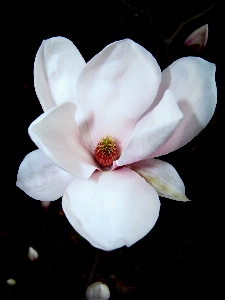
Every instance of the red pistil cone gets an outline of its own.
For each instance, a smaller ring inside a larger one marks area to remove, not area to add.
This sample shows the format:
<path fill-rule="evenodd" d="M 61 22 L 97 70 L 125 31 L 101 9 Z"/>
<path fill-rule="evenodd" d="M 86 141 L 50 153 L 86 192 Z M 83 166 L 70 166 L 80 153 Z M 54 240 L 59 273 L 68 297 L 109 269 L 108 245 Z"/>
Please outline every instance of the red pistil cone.
<path fill-rule="evenodd" d="M 113 161 L 115 161 L 117 158 L 117 150 L 116 145 L 113 138 L 109 136 L 107 136 L 105 137 L 100 139 L 99 143 L 98 143 L 94 152 L 97 162 L 103 167 L 108 167 L 112 165 Z"/>

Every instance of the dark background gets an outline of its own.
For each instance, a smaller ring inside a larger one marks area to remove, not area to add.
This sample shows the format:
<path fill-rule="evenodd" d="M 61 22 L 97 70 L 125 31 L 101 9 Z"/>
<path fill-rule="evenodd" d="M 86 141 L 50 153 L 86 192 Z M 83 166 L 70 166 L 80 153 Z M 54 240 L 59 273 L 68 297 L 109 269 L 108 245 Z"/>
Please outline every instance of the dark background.
<path fill-rule="evenodd" d="M 64 1 L 59 4 L 54 1 L 24 3 L 22 2 L 3 4 L 1 8 L 1 30 L 2 46 L 1 76 L 2 88 L 0 109 L 1 117 L 0 131 L 1 137 L 0 176 L 1 189 L 0 282 L 0 298 L 13 300 L 22 299 L 42 300 L 53 299 L 83 299 L 88 281 L 101 281 L 107 284 L 111 292 L 111 299 L 154 299 L 196 297 L 203 297 L 212 288 L 215 300 L 221 270 L 222 256 L 220 252 L 222 236 L 221 229 L 223 194 L 224 145 L 224 110 L 221 93 L 221 66 L 222 58 L 219 53 L 223 48 L 222 20 L 219 16 L 220 6 L 214 1 L 184 1 L 179 4 L 175 1 L 138 1 L 134 0 L 94 1 Z M 182 203 L 162 198 L 160 216 L 153 230 L 144 238 L 129 248 L 124 247 L 110 252 L 100 251 L 94 274 L 90 279 L 90 274 L 96 254 L 96 249 L 74 231 L 65 217 L 61 207 L 61 199 L 51 203 L 50 207 L 45 209 L 41 206 L 41 202 L 33 200 L 15 186 L 17 170 L 25 155 L 36 148 L 27 133 L 28 125 L 42 113 L 33 85 L 33 64 L 36 53 L 43 39 L 55 36 L 63 36 L 72 40 L 87 61 L 108 44 L 121 39 L 130 38 L 150 51 L 157 59 L 162 69 L 178 58 L 187 55 L 195 55 L 197 49 L 184 49 L 182 45 L 185 39 L 196 29 L 205 24 L 209 24 L 209 38 L 206 48 L 196 54 L 217 65 L 218 104 L 214 115 L 208 126 L 186 146 L 161 158 L 170 163 L 177 169 L 186 186 L 186 194 L 192 201 L 188 203 Z M 30 245 L 39 252 L 39 259 L 33 263 L 26 257 Z M 16 285 L 10 286 L 5 282 L 10 278 L 16 279 Z M 180 29 L 174 40 L 169 40 L 178 27 Z M 169 46 L 165 44 L 165 40 L 171 42 Z"/>

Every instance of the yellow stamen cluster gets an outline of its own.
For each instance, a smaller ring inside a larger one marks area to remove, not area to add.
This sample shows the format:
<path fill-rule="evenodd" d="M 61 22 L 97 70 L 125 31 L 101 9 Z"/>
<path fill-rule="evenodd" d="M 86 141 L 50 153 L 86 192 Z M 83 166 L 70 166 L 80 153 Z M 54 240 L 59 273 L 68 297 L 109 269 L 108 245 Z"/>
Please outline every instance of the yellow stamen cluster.
<path fill-rule="evenodd" d="M 94 150 L 95 157 L 99 164 L 104 167 L 108 167 L 112 165 L 113 161 L 115 161 L 117 158 L 117 150 L 116 145 L 114 140 L 111 136 L 107 136 L 103 138 L 101 138 L 96 147 L 95 152 Z"/>

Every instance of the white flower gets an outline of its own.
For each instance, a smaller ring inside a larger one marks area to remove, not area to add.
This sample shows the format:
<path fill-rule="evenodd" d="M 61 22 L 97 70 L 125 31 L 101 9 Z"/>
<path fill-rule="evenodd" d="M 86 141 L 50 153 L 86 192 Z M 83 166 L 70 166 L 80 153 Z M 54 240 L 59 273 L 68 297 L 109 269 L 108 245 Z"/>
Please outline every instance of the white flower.
<path fill-rule="evenodd" d="M 146 235 L 153 227 L 159 215 L 160 204 L 158 195 L 177 200 L 187 201 L 184 184 L 175 169 L 170 164 L 154 158 L 175 150 L 186 144 L 204 128 L 212 117 L 216 103 L 215 65 L 196 57 L 185 57 L 178 60 L 162 72 L 153 56 L 145 49 L 131 40 L 123 40 L 110 44 L 86 64 L 80 53 L 70 40 L 60 37 L 56 37 L 43 42 L 36 56 L 34 70 L 34 78 L 36 93 L 45 112 L 29 126 L 29 135 L 39 149 L 28 154 L 20 165 L 18 175 L 17 186 L 35 199 L 43 201 L 52 201 L 62 197 L 62 205 L 66 216 L 75 230 L 96 247 L 105 250 L 111 250 L 124 246 L 130 246 Z"/>

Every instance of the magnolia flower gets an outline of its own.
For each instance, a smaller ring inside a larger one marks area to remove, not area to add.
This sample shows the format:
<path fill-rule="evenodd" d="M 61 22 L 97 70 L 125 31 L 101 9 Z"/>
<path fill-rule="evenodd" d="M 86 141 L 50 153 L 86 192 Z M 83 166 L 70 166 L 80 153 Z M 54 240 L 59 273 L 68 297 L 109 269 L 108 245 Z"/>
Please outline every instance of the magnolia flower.
<path fill-rule="evenodd" d="M 176 171 L 170 164 L 155 158 L 175 150 L 186 144 L 206 126 L 213 114 L 216 103 L 215 66 L 199 57 L 185 57 L 176 61 L 161 73 L 158 63 L 152 55 L 143 47 L 128 39 L 115 42 L 109 45 L 87 63 L 72 42 L 62 36 L 43 41 L 37 53 L 34 66 L 34 82 L 37 95 L 44 111 L 29 127 L 29 135 L 39 149 L 28 154 L 21 163 L 18 173 L 17 186 L 34 199 L 45 201 L 52 201 L 62 197 L 62 206 L 66 216 L 76 231 L 96 247 L 105 250 L 111 250 L 124 246 L 130 246 L 146 235 L 153 227 L 158 217 L 160 206 L 159 195 L 176 200 L 187 201 L 184 184 Z"/>

